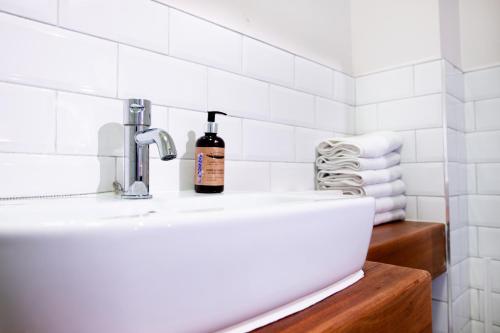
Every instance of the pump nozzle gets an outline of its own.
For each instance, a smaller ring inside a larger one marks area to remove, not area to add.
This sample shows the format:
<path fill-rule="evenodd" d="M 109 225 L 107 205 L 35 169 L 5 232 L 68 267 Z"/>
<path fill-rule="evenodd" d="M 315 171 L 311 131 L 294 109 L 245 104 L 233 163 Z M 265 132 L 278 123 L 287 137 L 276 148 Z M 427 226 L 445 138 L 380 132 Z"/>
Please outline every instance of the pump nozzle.
<path fill-rule="evenodd" d="M 227 115 L 226 113 L 219 111 L 207 111 L 208 115 L 208 118 L 207 129 L 206 133 L 217 133 L 218 128 L 217 127 L 217 123 L 215 123 L 215 116 L 216 114 Z"/>
<path fill-rule="evenodd" d="M 226 113 L 219 111 L 209 111 L 207 112 L 208 114 L 208 122 L 215 122 L 215 116 L 216 114 L 227 115 Z"/>

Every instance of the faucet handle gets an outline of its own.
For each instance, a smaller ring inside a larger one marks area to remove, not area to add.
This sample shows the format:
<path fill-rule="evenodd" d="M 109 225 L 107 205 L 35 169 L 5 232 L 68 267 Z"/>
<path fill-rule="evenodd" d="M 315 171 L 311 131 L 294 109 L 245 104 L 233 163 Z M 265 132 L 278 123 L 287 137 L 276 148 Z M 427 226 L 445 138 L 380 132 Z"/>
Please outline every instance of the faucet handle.
<path fill-rule="evenodd" d="M 123 117 L 123 121 L 124 125 L 138 125 L 151 126 L 151 101 L 144 99 L 129 99 L 125 101 Z"/>

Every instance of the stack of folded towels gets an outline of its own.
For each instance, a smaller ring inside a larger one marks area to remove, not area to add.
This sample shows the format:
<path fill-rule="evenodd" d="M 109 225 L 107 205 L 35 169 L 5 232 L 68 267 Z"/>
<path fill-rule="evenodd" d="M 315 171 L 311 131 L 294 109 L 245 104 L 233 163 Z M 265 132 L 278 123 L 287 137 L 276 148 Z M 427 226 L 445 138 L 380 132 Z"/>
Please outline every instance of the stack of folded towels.
<path fill-rule="evenodd" d="M 331 138 L 320 143 L 317 148 L 316 168 L 317 172 L 317 186 L 319 190 L 339 190 L 348 195 L 360 195 L 371 196 L 375 198 L 376 208 L 374 225 L 405 218 L 405 209 L 406 205 L 405 186 L 401 179 L 400 154 L 402 139 L 397 133 L 383 131 L 358 136 L 339 138 Z"/>

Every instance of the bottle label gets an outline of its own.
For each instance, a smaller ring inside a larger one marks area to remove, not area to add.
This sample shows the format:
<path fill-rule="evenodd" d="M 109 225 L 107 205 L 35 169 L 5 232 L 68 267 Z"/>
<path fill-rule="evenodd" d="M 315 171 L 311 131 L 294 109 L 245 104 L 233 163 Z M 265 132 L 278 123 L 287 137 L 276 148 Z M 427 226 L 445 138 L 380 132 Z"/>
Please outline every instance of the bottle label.
<path fill-rule="evenodd" d="M 212 147 L 197 147 L 195 154 L 195 185 L 218 186 L 224 185 L 224 148 Z"/>

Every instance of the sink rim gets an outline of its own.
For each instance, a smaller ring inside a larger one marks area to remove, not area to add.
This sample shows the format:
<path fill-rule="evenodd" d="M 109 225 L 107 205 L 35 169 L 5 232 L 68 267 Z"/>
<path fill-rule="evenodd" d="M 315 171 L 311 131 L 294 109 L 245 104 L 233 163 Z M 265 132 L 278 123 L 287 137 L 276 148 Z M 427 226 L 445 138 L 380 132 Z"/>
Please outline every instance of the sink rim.
<path fill-rule="evenodd" d="M 228 219 L 237 221 L 238 217 L 242 214 L 256 218 L 271 214 L 280 214 L 327 206 L 334 202 L 350 200 L 374 200 L 368 197 L 357 197 L 341 195 L 336 191 L 329 193 L 322 191 L 284 192 L 231 192 L 213 195 L 196 194 L 191 190 L 181 192 L 159 192 L 155 198 L 148 200 L 125 200 L 112 193 L 97 194 L 66 198 L 58 198 L 27 200 L 14 200 L 0 206 L 0 217 L 2 208 L 9 207 L 12 211 L 8 213 L 10 218 L 0 220 L 0 237 L 15 234 L 47 234 L 75 232 L 89 232 L 99 230 L 138 230 L 146 228 L 165 228 L 181 227 L 201 223 L 224 223 Z M 161 203 L 167 199 L 170 206 L 180 203 L 188 203 L 206 199 L 208 204 L 212 198 L 227 206 L 221 208 L 169 211 L 168 207 L 161 211 Z M 96 212 L 84 217 L 77 217 L 71 216 L 71 208 L 84 204 L 86 209 L 103 209 L 107 212 L 116 207 L 105 207 L 109 203 L 119 206 L 130 205 L 136 206 L 136 212 L 119 212 L 103 216 Z M 233 208 L 228 206 L 231 202 L 224 202 L 226 197 L 231 200 L 247 197 L 262 199 L 271 198 L 286 199 L 280 202 L 261 203 Z M 60 211 L 48 217 L 44 216 L 40 222 L 39 210 L 49 212 L 52 207 L 58 209 L 60 204 L 70 203 L 70 207 L 65 207 Z M 35 208 L 30 211 L 30 207 Z"/>

